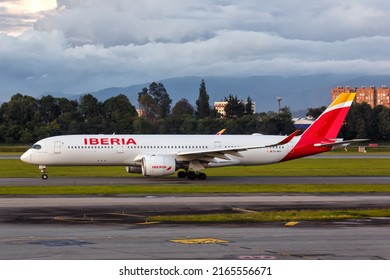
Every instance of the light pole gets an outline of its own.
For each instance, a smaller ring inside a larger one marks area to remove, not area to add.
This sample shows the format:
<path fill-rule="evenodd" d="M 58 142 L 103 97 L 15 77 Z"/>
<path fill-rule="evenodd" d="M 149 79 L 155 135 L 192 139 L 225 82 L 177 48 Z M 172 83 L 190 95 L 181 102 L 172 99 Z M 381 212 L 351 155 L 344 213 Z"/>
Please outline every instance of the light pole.
<path fill-rule="evenodd" d="M 278 102 L 279 114 L 281 110 L 281 104 L 280 106 L 282 99 L 281 97 L 277 97 L 276 99 Z"/>

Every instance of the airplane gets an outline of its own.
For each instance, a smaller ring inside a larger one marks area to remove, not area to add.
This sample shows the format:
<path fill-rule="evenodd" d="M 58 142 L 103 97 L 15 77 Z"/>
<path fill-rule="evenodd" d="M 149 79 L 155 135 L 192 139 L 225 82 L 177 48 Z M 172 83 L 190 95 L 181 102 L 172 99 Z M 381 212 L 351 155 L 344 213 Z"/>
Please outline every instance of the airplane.
<path fill-rule="evenodd" d="M 206 168 L 211 168 L 238 165 L 242 166 L 272 164 L 304 157 L 328 151 L 336 147 L 345 147 L 351 143 L 367 139 L 357 139 L 344 141 L 336 138 L 355 97 L 356 93 L 341 93 L 310 127 L 298 136 L 299 130 L 287 136 L 264 135 L 256 133 L 252 135 L 227 135 L 220 133 L 213 135 L 127 135 L 120 134 L 68 135 L 49 137 L 37 142 L 20 157 L 22 161 L 31 164 L 39 165 L 42 179 L 48 179 L 47 166 L 125 166 L 127 173 L 136 173 L 154 177 L 172 175 L 178 171 L 177 176 L 183 178 L 205 180 L 207 176 L 201 171 Z"/>

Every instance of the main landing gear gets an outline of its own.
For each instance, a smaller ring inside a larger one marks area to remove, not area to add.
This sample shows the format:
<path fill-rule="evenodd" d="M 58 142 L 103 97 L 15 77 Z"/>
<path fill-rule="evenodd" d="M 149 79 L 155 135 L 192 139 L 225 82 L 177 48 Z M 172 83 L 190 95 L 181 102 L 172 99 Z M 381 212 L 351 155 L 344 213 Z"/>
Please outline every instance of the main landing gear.
<path fill-rule="evenodd" d="M 40 165 L 39 168 L 41 172 L 42 175 L 41 176 L 42 179 L 44 180 L 48 179 L 48 175 L 46 171 L 46 166 L 44 166 Z"/>
<path fill-rule="evenodd" d="M 187 177 L 189 180 L 193 180 L 197 179 L 202 180 L 206 180 L 207 176 L 205 173 L 191 171 L 187 171 L 188 170 L 184 171 L 179 171 L 177 174 L 177 175 L 179 178 L 183 178 Z"/>

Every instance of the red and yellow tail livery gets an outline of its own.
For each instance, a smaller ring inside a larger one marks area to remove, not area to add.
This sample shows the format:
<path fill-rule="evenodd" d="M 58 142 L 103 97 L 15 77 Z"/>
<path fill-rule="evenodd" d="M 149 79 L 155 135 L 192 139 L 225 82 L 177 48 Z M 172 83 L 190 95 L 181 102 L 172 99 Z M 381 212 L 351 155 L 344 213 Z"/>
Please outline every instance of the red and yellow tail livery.
<path fill-rule="evenodd" d="M 337 141 L 336 138 L 344 122 L 346 116 L 354 100 L 356 93 L 341 93 L 310 127 L 301 135 L 299 140 L 290 153 L 282 160 L 284 161 L 324 152 L 331 150 L 333 147 L 357 141 L 356 140 L 346 141 Z M 364 140 L 362 139 L 358 141 Z"/>

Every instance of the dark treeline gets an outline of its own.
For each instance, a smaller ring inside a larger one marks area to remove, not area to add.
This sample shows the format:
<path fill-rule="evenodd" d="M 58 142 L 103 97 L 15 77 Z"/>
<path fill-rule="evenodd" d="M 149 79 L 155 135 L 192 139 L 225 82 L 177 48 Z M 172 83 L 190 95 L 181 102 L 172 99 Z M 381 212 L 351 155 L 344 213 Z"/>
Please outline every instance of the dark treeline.
<path fill-rule="evenodd" d="M 142 113 L 138 115 L 136 108 L 125 95 L 121 94 L 101 102 L 89 93 L 76 100 L 69 100 L 65 98 L 56 98 L 49 95 L 36 99 L 30 96 L 19 94 L 13 95 L 9 102 L 2 103 L 0 110 L 0 143 L 14 144 L 12 143 L 29 144 L 45 137 L 70 134 L 207 134 L 215 134 L 223 128 L 227 129 L 227 134 L 250 134 L 254 133 L 271 134 L 289 134 L 295 130 L 289 108 L 285 107 L 280 112 L 254 113 L 252 109 L 252 101 L 249 96 L 243 104 L 236 96 L 230 95 L 225 99 L 228 103 L 225 109 L 226 116 L 222 117 L 210 106 L 209 98 L 203 79 L 199 89 L 199 95 L 195 106 L 191 105 L 184 97 L 171 107 L 172 100 L 162 83 L 152 83 L 138 94 L 138 107 Z M 369 138 L 375 140 L 390 140 L 390 109 L 380 106 L 372 109 L 366 104 L 355 104 L 351 110 L 342 129 L 340 137 L 351 138 Z M 325 108 L 310 108 L 309 112 L 319 113 Z"/>
<path fill-rule="evenodd" d="M 364 139 L 368 139 L 376 141 L 385 141 L 390 140 L 390 109 L 382 105 L 377 106 L 373 108 L 365 102 L 361 104 L 353 104 L 346 118 L 345 123 L 340 132 L 341 136 L 346 139 L 351 139 L 355 138 Z"/>

